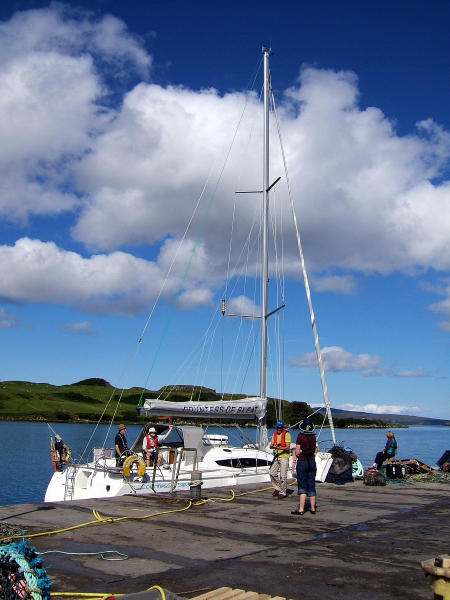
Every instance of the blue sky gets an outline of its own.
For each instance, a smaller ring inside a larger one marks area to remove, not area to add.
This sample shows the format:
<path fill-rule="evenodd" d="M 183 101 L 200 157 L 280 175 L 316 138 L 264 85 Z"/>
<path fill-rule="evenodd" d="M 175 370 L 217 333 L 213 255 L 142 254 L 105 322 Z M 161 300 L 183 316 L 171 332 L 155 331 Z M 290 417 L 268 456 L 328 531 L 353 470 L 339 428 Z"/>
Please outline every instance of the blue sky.
<path fill-rule="evenodd" d="M 450 418 L 449 364 L 450 316 L 450 99 L 449 2 L 349 2 L 229 2 L 215 6 L 210 2 L 95 1 L 72 4 L 5 0 L 0 7 L 0 173 L 0 337 L 0 379 L 70 383 L 89 377 L 103 377 L 115 385 L 159 387 L 171 383 L 197 383 L 193 366 L 178 375 L 175 370 L 207 326 L 223 285 L 228 241 L 223 236 L 223 212 L 244 171 L 254 180 L 260 160 L 230 161 L 205 231 L 195 225 L 164 290 L 163 302 L 133 360 L 136 344 L 209 172 L 212 189 L 243 107 L 248 86 L 259 62 L 261 44 L 271 45 L 273 81 L 327 370 L 330 399 L 334 407 Z M 303 290 L 296 291 L 294 272 L 286 285 L 291 304 L 298 306 L 297 317 L 286 317 L 283 397 L 320 405 L 320 382 L 314 365 L 313 346 Z M 209 361 L 210 374 L 202 376 L 202 384 L 230 392 L 237 381 L 224 377 L 219 354 Z M 183 267 L 198 236 L 200 241 L 187 279 L 182 282 Z M 219 327 L 217 339 L 228 354 L 228 324 Z M 253 95 L 246 109 L 251 122 L 260 113 Z M 253 395 L 259 390 L 249 379 L 243 391 Z M 170 309 L 181 289 L 181 310 Z M 248 206 L 240 223 L 251 222 Z M 288 261 L 293 260 L 293 246 L 286 247 Z"/>

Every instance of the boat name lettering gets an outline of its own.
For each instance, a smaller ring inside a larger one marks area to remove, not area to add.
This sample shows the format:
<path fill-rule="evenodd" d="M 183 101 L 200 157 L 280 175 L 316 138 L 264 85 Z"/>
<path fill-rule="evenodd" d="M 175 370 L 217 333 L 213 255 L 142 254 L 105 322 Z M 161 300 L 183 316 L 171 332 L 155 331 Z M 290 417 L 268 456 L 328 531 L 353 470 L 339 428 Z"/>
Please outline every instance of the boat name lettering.
<path fill-rule="evenodd" d="M 183 409 L 186 412 L 197 414 L 228 413 L 252 414 L 256 414 L 260 408 L 257 404 L 249 406 L 237 406 L 233 404 L 231 405 L 226 405 L 196 406 L 198 407 L 190 406 L 184 406 Z"/>
<path fill-rule="evenodd" d="M 155 486 L 154 486 L 156 490 L 169 489 L 171 488 L 171 484 L 172 483 L 169 482 L 165 483 L 155 483 Z M 177 484 L 176 489 L 189 489 L 189 482 L 182 482 Z M 152 489 L 152 485 L 150 483 L 142 485 L 139 489 L 141 490 L 148 489 Z"/>

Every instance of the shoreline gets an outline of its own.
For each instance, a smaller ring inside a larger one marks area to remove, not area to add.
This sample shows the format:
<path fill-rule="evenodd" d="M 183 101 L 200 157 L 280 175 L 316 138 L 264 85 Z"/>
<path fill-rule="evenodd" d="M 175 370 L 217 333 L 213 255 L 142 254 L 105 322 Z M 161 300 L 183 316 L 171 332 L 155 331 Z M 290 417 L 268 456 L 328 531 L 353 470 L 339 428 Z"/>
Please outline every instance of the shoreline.
<path fill-rule="evenodd" d="M 384 430 L 389 428 L 394 429 L 407 429 L 413 427 L 450 427 L 450 422 L 443 424 L 436 424 L 432 423 L 420 424 L 411 424 L 407 425 L 401 424 L 389 423 L 385 425 L 351 425 L 343 426 L 334 425 L 334 429 L 338 430 L 355 429 L 377 429 Z M 98 420 L 77 419 L 63 420 L 36 418 L 32 418 L 12 416 L 6 416 L 0 415 L 0 422 L 26 422 L 35 423 L 80 424 L 98 424 Z M 189 421 L 174 423 L 179 426 L 186 425 L 200 425 L 204 427 L 209 427 L 232 428 L 234 424 L 224 424 L 220 422 L 212 423 L 204 423 Z M 142 426 L 151 421 L 145 421 L 145 423 L 133 421 L 125 419 L 119 419 L 127 425 Z M 251 424 L 247 424 L 240 426 L 244 428 L 255 429 L 257 425 Z M 329 425 L 327 424 L 322 426 L 322 429 L 330 429 Z M 110 422 L 101 422 L 100 425 L 110 425 Z M 268 427 L 269 430 L 275 427 Z M 288 423 L 286 427 L 291 427 Z M 156 420 L 151 422 L 157 423 Z"/>

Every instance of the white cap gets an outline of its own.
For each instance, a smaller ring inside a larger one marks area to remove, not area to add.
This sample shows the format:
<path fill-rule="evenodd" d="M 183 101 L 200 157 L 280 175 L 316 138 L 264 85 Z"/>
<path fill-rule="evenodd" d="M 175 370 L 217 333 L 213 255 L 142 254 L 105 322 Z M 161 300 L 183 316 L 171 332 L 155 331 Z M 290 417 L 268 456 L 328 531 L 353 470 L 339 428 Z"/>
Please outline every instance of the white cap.
<path fill-rule="evenodd" d="M 156 433 L 156 429 L 154 427 L 150 427 L 148 430 L 149 433 Z"/>

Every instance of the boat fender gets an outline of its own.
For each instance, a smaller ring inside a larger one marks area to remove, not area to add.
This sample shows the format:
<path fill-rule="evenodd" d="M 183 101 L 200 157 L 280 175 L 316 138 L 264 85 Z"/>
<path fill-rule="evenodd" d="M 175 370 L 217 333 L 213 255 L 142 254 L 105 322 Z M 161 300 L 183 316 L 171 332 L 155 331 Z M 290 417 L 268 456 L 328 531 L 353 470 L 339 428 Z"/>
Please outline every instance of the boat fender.
<path fill-rule="evenodd" d="M 123 464 L 123 473 L 124 477 L 130 477 L 131 473 L 132 466 L 136 464 L 138 468 L 138 474 L 141 478 L 145 475 L 146 469 L 146 465 L 144 459 L 136 454 L 127 457 Z"/>
<path fill-rule="evenodd" d="M 52 438 L 50 442 L 50 446 L 51 452 L 50 450 L 51 461 L 55 472 L 58 471 L 58 460 L 53 439 Z"/>

